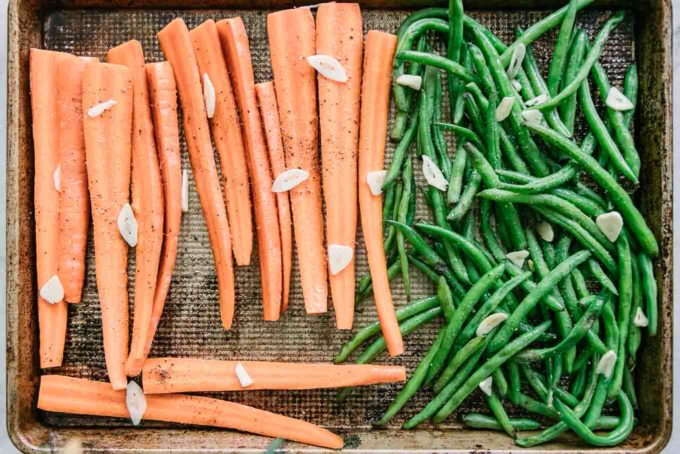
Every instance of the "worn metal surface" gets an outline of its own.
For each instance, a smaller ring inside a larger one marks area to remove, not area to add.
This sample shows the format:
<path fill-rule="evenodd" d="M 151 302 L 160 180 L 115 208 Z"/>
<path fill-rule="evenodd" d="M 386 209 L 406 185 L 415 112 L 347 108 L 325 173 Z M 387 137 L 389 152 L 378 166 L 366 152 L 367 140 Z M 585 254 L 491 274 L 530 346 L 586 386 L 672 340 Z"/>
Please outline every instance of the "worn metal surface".
<path fill-rule="evenodd" d="M 84 8 L 88 2 L 64 3 L 81 9 L 44 9 L 28 1 L 14 1 L 10 14 L 10 114 L 8 170 L 8 250 L 9 394 L 8 420 L 13 438 L 25 450 L 48 450 L 59 440 L 78 434 L 92 449 L 167 450 L 255 448 L 265 446 L 268 440 L 236 433 L 201 429 L 187 430 L 156 423 L 145 423 L 142 429 L 128 429 L 127 421 L 38 413 L 34 408 L 37 380 L 34 265 L 32 198 L 32 156 L 28 86 L 28 47 L 40 47 L 102 57 L 109 48 L 133 37 L 143 44 L 148 62 L 163 59 L 154 34 L 178 14 L 192 27 L 205 19 L 243 15 L 250 36 L 257 81 L 271 79 L 265 28 L 267 10 L 96 10 Z M 670 11 L 667 3 L 659 0 L 640 9 L 614 32 L 602 58 L 614 84 L 621 81 L 626 67 L 636 56 L 641 68 L 641 101 L 636 123 L 643 164 L 641 200 L 644 211 L 660 241 L 662 253 L 656 269 L 661 291 L 661 330 L 657 338 L 645 340 L 637 373 L 641 402 L 640 426 L 623 450 L 658 451 L 670 433 L 671 229 L 670 67 L 669 41 Z M 262 321 L 257 265 L 237 269 L 237 306 L 234 328 L 226 333 L 220 326 L 212 258 L 196 193 L 190 186 L 190 211 L 183 218 L 178 262 L 165 311 L 152 351 L 153 356 L 196 356 L 210 358 L 329 361 L 349 334 L 336 331 L 332 311 L 323 316 L 305 316 L 298 277 L 295 272 L 290 308 L 281 321 L 272 324 Z M 336 402 L 333 390 L 320 391 L 221 393 L 219 397 L 306 419 L 345 434 L 349 448 L 365 449 L 388 448 L 396 449 L 511 450 L 513 442 L 501 434 L 459 430 L 454 416 L 446 425 L 409 432 L 395 431 L 400 422 L 427 403 L 428 394 L 419 395 L 388 430 L 370 431 L 370 421 L 380 414 L 397 389 L 394 385 L 360 389 L 345 403 Z M 87 283 L 82 304 L 69 307 L 69 330 L 63 368 L 47 371 L 101 380 L 106 379 L 91 243 L 88 252 Z M 521 11 L 475 11 L 471 14 L 509 43 L 515 26 L 528 26 L 545 13 Z M 413 368 L 435 334 L 436 322 L 406 339 L 407 353 L 394 362 Z M 395 30 L 407 11 L 367 9 L 364 15 L 365 29 Z M 581 13 L 579 23 L 592 33 L 607 16 L 607 11 Z M 362 326 L 376 318 L 371 301 L 365 301 L 358 309 L 355 326 Z M 543 64 L 554 38 L 552 33 L 536 45 L 536 53 Z M 433 287 L 424 280 L 415 280 L 415 296 L 431 295 Z M 359 244 L 357 265 L 359 276 L 366 270 L 365 253 Z M 208 2 L 179 1 L 171 6 L 200 7 Z M 405 303 L 401 286 L 395 285 L 395 302 Z M 460 411 L 475 409 L 479 401 L 473 397 Z M 554 444 L 545 448 L 566 451 L 566 444 Z M 132 296 L 134 273 L 130 273 L 130 291 Z M 136 2 L 133 6 L 149 6 L 149 2 Z M 516 2 L 520 7 L 533 2 Z"/>

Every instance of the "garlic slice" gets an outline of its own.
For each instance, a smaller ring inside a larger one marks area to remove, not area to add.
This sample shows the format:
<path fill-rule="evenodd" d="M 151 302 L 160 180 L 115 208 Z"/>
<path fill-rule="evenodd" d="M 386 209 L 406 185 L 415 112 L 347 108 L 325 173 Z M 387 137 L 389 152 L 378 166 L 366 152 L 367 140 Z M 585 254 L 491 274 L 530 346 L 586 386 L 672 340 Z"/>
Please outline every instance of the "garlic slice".
<path fill-rule="evenodd" d="M 330 244 L 328 247 L 329 266 L 331 275 L 335 275 L 339 273 L 349 265 L 353 257 L 353 248 L 348 246 L 337 244 Z"/>
<path fill-rule="evenodd" d="M 135 381 L 132 380 L 128 382 L 126 393 L 126 406 L 130 416 L 133 425 L 139 425 L 147 408 L 146 398 L 142 389 Z"/>
<path fill-rule="evenodd" d="M 203 73 L 203 93 L 205 105 L 207 116 L 209 119 L 213 118 L 215 110 L 216 102 L 216 96 L 214 87 L 208 73 Z"/>
<path fill-rule="evenodd" d="M 635 315 L 634 318 L 633 322 L 635 326 L 644 328 L 648 326 L 649 324 L 649 320 L 640 307 L 638 307 Z"/>
<path fill-rule="evenodd" d="M 183 212 L 188 212 L 189 210 L 188 184 L 188 173 L 186 168 L 184 168 L 182 174 L 181 198 L 181 207 Z"/>
<path fill-rule="evenodd" d="M 512 111 L 513 106 L 515 101 L 515 96 L 509 97 L 504 97 L 501 101 L 497 108 L 496 113 L 496 120 L 500 122 L 503 121 L 509 117 Z"/>
<path fill-rule="evenodd" d="M 53 174 L 53 178 L 54 188 L 59 192 L 61 192 L 61 167 L 59 163 Z"/>
<path fill-rule="evenodd" d="M 490 376 L 480 382 L 479 387 L 487 396 L 491 396 L 492 392 L 493 376 Z"/>
<path fill-rule="evenodd" d="M 108 100 L 93 106 L 88 109 L 87 113 L 90 118 L 95 118 L 100 116 L 106 111 L 110 109 L 117 104 L 117 101 L 113 99 Z"/>
<path fill-rule="evenodd" d="M 422 171 L 426 181 L 429 185 L 434 187 L 442 191 L 446 191 L 448 186 L 448 182 L 444 176 L 442 172 L 434 161 L 430 157 L 422 155 L 423 163 Z"/>
<path fill-rule="evenodd" d="M 596 223 L 604 235 L 612 242 L 616 241 L 622 230 L 624 224 L 622 216 L 616 210 L 611 212 L 597 216 Z"/>
<path fill-rule="evenodd" d="M 119 213 L 117 221 L 117 224 L 122 237 L 130 247 L 135 247 L 138 240 L 138 225 L 134 213 L 130 204 L 126 203 L 122 208 Z"/>
<path fill-rule="evenodd" d="M 507 314 L 498 312 L 488 316 L 481 322 L 476 331 L 476 336 L 484 336 L 489 333 L 495 328 L 502 323 L 508 318 Z"/>
<path fill-rule="evenodd" d="M 246 370 L 242 363 L 238 362 L 235 367 L 235 372 L 241 386 L 245 388 L 253 384 L 253 380 Z"/>
<path fill-rule="evenodd" d="M 348 81 L 348 77 L 344 68 L 337 59 L 327 55 L 321 54 L 313 55 L 306 58 L 309 64 L 318 72 L 326 78 L 335 81 L 344 83 Z"/>
<path fill-rule="evenodd" d="M 422 83 L 422 77 L 417 75 L 403 74 L 396 78 L 396 83 L 399 85 L 408 87 L 418 91 L 421 89 Z"/>
<path fill-rule="evenodd" d="M 543 221 L 538 224 L 536 228 L 537 232 L 542 239 L 547 242 L 553 242 L 555 237 L 554 230 L 551 224 L 545 221 Z"/>
<path fill-rule="evenodd" d="M 294 168 L 285 171 L 278 175 L 278 176 L 273 183 L 272 187 L 272 191 L 276 193 L 287 192 L 303 182 L 309 178 L 309 172 L 303 169 Z"/>
<path fill-rule="evenodd" d="M 515 49 L 512 55 L 509 67 L 508 66 L 507 75 L 511 80 L 515 78 L 522 66 L 523 61 L 526 55 L 526 47 L 524 43 L 520 43 Z"/>
<path fill-rule="evenodd" d="M 378 171 L 368 172 L 366 179 L 366 181 L 373 196 L 378 196 L 382 194 L 382 188 L 384 184 L 386 178 L 387 172 L 386 170 L 380 170 Z"/>
<path fill-rule="evenodd" d="M 522 115 L 526 123 L 540 124 L 542 121 L 543 117 L 542 113 L 538 110 L 523 110 Z"/>
<path fill-rule="evenodd" d="M 527 107 L 531 107 L 545 103 L 548 99 L 548 98 L 546 94 L 542 94 L 538 96 L 536 96 L 536 97 L 526 101 L 526 103 L 525 103 Z"/>
<path fill-rule="evenodd" d="M 596 367 L 596 373 L 601 374 L 608 378 L 611 376 L 617 360 L 617 354 L 613 350 L 609 350 L 602 356 Z"/>
<path fill-rule="evenodd" d="M 39 292 L 40 297 L 46 301 L 51 304 L 55 304 L 61 302 L 64 297 L 64 291 L 62 283 L 57 275 L 53 275 L 41 288 Z"/>
<path fill-rule="evenodd" d="M 517 92 L 519 92 L 523 89 L 522 85 L 518 80 L 514 79 L 512 80 L 512 84 L 514 88 Z"/>
<path fill-rule="evenodd" d="M 522 250 L 518 251 L 510 252 L 506 254 L 506 258 L 508 259 L 519 267 L 522 268 L 526 260 L 530 255 L 527 250 Z"/>
<path fill-rule="evenodd" d="M 608 93 L 605 104 L 614 110 L 619 111 L 626 111 L 634 109 L 634 105 L 620 90 L 615 87 L 611 87 Z"/>

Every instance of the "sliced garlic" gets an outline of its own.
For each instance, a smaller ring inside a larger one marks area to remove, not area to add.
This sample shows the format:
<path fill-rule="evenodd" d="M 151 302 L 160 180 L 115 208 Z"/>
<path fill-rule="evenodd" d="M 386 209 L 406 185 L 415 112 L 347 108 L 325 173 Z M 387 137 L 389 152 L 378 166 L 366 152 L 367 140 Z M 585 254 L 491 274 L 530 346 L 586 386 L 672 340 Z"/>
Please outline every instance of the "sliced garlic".
<path fill-rule="evenodd" d="M 421 89 L 422 83 L 422 77 L 417 75 L 403 74 L 396 78 L 396 83 L 399 85 L 408 87 L 418 91 Z"/>
<path fill-rule="evenodd" d="M 640 307 L 638 307 L 635 315 L 634 318 L 633 322 L 635 326 L 644 328 L 648 326 L 649 324 L 649 320 Z"/>
<path fill-rule="evenodd" d="M 536 229 L 538 234 L 544 241 L 549 242 L 553 242 L 555 237 L 554 230 L 551 224 L 545 221 L 543 221 L 538 224 Z"/>
<path fill-rule="evenodd" d="M 253 384 L 253 380 L 246 370 L 244 366 L 240 362 L 235 365 L 235 372 L 241 386 L 245 388 Z"/>
<path fill-rule="evenodd" d="M 203 93 L 205 105 L 207 116 L 209 119 L 213 118 L 215 110 L 216 102 L 216 96 L 214 87 L 208 73 L 203 73 Z"/>
<path fill-rule="evenodd" d="M 39 292 L 40 297 L 46 301 L 51 304 L 55 304 L 61 302 L 64 297 L 64 291 L 62 283 L 57 275 L 53 275 L 41 288 Z"/>
<path fill-rule="evenodd" d="M 117 224 L 122 237 L 130 247 L 135 247 L 138 239 L 138 225 L 132 208 L 128 202 L 121 209 L 117 220 Z"/>
<path fill-rule="evenodd" d="M 53 174 L 53 178 L 54 188 L 59 192 L 61 192 L 61 167 L 59 163 Z"/>
<path fill-rule="evenodd" d="M 626 111 L 634 109 L 634 104 L 619 90 L 615 87 L 611 87 L 608 93 L 606 100 L 606 105 L 614 110 L 619 111 Z"/>
<path fill-rule="evenodd" d="M 442 172 L 434 161 L 430 157 L 422 155 L 423 163 L 422 171 L 426 181 L 429 185 L 434 187 L 442 191 L 446 191 L 448 186 L 448 182 L 444 176 Z"/>
<path fill-rule="evenodd" d="M 502 323 L 508 318 L 507 314 L 498 312 L 500 313 L 495 313 L 487 317 L 481 322 L 476 331 L 476 336 L 484 336 L 489 333 L 495 328 Z"/>
<path fill-rule="evenodd" d="M 348 77 L 345 70 L 338 60 L 330 56 L 321 54 L 309 56 L 307 58 L 308 63 L 318 72 L 326 78 L 338 82 L 348 82 Z"/>
<path fill-rule="evenodd" d="M 596 367 L 596 373 L 601 374 L 608 378 L 611 376 L 617 360 L 617 354 L 613 350 L 609 350 L 602 356 Z"/>
<path fill-rule="evenodd" d="M 183 212 L 189 212 L 188 181 L 188 174 L 187 169 L 183 169 L 182 175 L 181 198 L 181 207 Z"/>
<path fill-rule="evenodd" d="M 135 426 L 140 423 L 147 408 L 147 402 L 143 390 L 136 382 L 131 380 L 128 383 L 126 391 L 126 406 L 132 422 Z"/>
<path fill-rule="evenodd" d="M 103 102 L 95 105 L 88 109 L 87 113 L 90 118 L 95 118 L 101 116 L 104 112 L 108 110 L 117 104 L 117 101 L 113 99 L 108 100 Z"/>
<path fill-rule="evenodd" d="M 548 98 L 546 94 L 542 94 L 538 96 L 527 101 L 526 100 L 526 105 L 527 107 L 531 107 L 545 103 L 548 99 Z"/>
<path fill-rule="evenodd" d="M 278 176 L 273 183 L 272 187 L 272 191 L 276 193 L 285 192 L 289 191 L 309 178 L 309 172 L 303 169 L 294 168 L 285 171 L 278 175 Z"/>
<path fill-rule="evenodd" d="M 616 241 L 622 230 L 624 224 L 621 214 L 615 211 L 614 211 L 597 216 L 596 223 L 604 235 L 612 242 Z"/>
<path fill-rule="evenodd" d="M 525 110 L 521 112 L 524 119 L 526 123 L 540 124 L 542 121 L 543 117 L 542 113 L 538 110 Z"/>
<path fill-rule="evenodd" d="M 509 67 L 508 66 L 507 75 L 511 80 L 515 78 L 522 66 L 523 61 L 526 55 L 526 46 L 521 42 L 515 49 L 512 55 Z"/>
<path fill-rule="evenodd" d="M 335 244 L 330 244 L 328 247 L 329 266 L 331 275 L 335 275 L 339 273 L 349 265 L 353 257 L 353 248 L 345 245 Z"/>
<path fill-rule="evenodd" d="M 479 387 L 487 396 L 491 396 L 492 392 L 493 376 L 490 376 L 480 382 Z"/>
<path fill-rule="evenodd" d="M 382 194 L 382 188 L 386 179 L 387 171 L 383 170 L 368 172 L 366 179 L 366 181 L 373 196 L 378 196 Z"/>
<path fill-rule="evenodd" d="M 517 92 L 519 92 L 523 89 L 522 85 L 518 80 L 514 79 L 512 80 L 512 84 L 514 88 Z"/>
<path fill-rule="evenodd" d="M 505 120 L 510 116 L 515 100 L 514 95 L 509 97 L 504 97 L 501 101 L 497 108 L 496 113 L 496 120 L 500 122 Z"/>
<path fill-rule="evenodd" d="M 522 250 L 518 251 L 510 252 L 506 254 L 506 258 L 515 264 L 519 267 L 522 268 L 526 260 L 530 255 L 527 250 Z"/>

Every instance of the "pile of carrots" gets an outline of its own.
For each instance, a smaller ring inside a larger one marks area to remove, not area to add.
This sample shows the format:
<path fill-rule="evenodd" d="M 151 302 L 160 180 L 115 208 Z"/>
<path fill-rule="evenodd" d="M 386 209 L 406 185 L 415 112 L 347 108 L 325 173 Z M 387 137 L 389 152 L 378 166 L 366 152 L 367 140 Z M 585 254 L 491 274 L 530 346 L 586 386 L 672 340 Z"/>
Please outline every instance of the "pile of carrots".
<path fill-rule="evenodd" d="M 388 350 L 394 357 L 404 351 L 390 291 L 382 238 L 382 195 L 370 185 L 371 175 L 383 170 L 395 36 L 373 30 L 363 39 L 361 10 L 357 4 L 320 4 L 315 19 L 309 7 L 274 12 L 266 18 L 274 80 L 256 85 L 246 29 L 240 17 L 206 22 L 190 31 L 180 17 L 157 33 L 166 62 L 146 63 L 140 42 L 132 40 L 109 50 L 105 60 L 37 49 L 30 52 L 30 77 L 34 140 L 36 245 L 41 368 L 57 367 L 62 363 L 67 325 L 67 303 L 81 302 L 90 214 L 92 218 L 97 286 L 101 306 L 105 357 L 111 385 L 52 375 L 42 377 L 38 407 L 45 410 L 125 417 L 126 379 L 144 373 L 144 383 L 154 392 L 210 391 L 245 388 L 235 377 L 233 364 L 217 364 L 195 359 L 147 359 L 168 293 L 177 254 L 182 211 L 187 209 L 186 171 L 181 166 L 177 95 L 183 114 L 184 136 L 215 262 L 222 325 L 228 330 L 233 324 L 235 301 L 234 265 L 249 265 L 255 228 L 259 254 L 264 320 L 276 321 L 289 305 L 294 231 L 306 313 L 327 313 L 328 281 L 338 329 L 352 329 L 355 297 L 354 256 L 359 205 L 377 309 Z M 335 448 L 342 447 L 342 439 L 306 423 L 214 399 L 174 395 L 147 397 L 145 418 L 233 428 Z M 375 367 L 264 363 L 242 363 L 253 372 L 253 389 L 300 389 L 357 385 L 404 380 L 404 369 Z M 129 246 L 136 247 L 135 290 L 132 335 L 129 340 L 127 256 Z M 330 60 L 343 75 L 340 79 L 313 64 L 313 59 Z M 306 176 L 283 190 L 273 190 L 293 170 Z"/>

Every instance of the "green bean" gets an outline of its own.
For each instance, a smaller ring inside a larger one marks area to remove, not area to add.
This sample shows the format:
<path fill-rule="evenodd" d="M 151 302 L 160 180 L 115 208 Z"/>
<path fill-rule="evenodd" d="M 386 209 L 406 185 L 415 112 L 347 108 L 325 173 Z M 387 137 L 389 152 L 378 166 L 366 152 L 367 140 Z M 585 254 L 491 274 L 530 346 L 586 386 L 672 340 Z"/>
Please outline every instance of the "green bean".
<path fill-rule="evenodd" d="M 448 186 L 446 199 L 448 204 L 452 205 L 458 203 L 460 199 L 463 182 L 464 171 L 466 164 L 466 152 L 462 146 L 458 146 L 455 153 L 452 168 Z M 475 134 L 471 131 L 472 134 Z"/>
<path fill-rule="evenodd" d="M 463 416 L 462 420 L 467 428 L 486 430 L 492 430 L 499 431 L 503 429 L 496 418 L 476 413 L 470 413 Z M 540 422 L 526 418 L 510 418 L 509 421 L 515 431 L 531 431 L 538 430 L 541 426 Z"/>
<path fill-rule="evenodd" d="M 617 351 L 619 334 L 617 320 L 613 307 L 611 294 L 608 294 L 608 298 L 605 303 L 602 313 L 602 318 L 604 326 L 606 347 L 609 350 Z"/>
<path fill-rule="evenodd" d="M 612 400 L 622 388 L 624 369 L 626 364 L 627 340 L 631 317 L 631 312 L 633 293 L 632 280 L 633 282 L 632 258 L 629 241 L 624 231 L 616 241 L 617 246 L 619 263 L 619 272 L 618 279 L 619 285 L 617 314 L 619 337 L 616 365 L 612 377 L 608 397 Z"/>
<path fill-rule="evenodd" d="M 564 364 L 563 365 L 564 353 L 558 353 L 546 362 L 547 368 L 547 378 L 548 390 L 546 402 L 549 406 L 552 406 L 554 401 L 557 388 L 563 372 Z M 578 399 L 568 394 L 569 396 L 573 397 L 574 401 L 578 403 Z"/>
<path fill-rule="evenodd" d="M 635 184 L 638 184 L 637 174 L 629 166 L 616 143 L 611 136 L 607 127 L 600 117 L 591 95 L 588 83 L 582 83 L 578 90 L 581 106 L 584 116 L 590 127 L 591 132 L 595 135 L 602 149 L 608 156 L 610 161 L 619 172 Z"/>
<path fill-rule="evenodd" d="M 402 166 L 412 142 L 416 135 L 418 124 L 417 117 L 415 114 L 410 120 L 409 125 L 399 143 L 395 148 L 391 163 L 388 169 L 385 181 L 382 187 L 386 190 L 392 187 L 394 183 L 398 178 L 402 170 Z"/>
<path fill-rule="evenodd" d="M 577 181 L 576 185 L 576 192 L 580 195 L 589 199 L 596 204 L 603 210 L 609 207 L 609 204 L 596 192 L 592 189 L 585 185 Z"/>
<path fill-rule="evenodd" d="M 446 334 L 441 346 L 431 363 L 425 380 L 425 384 L 431 383 L 441 370 L 449 354 L 456 339 L 474 307 L 483 295 L 495 284 L 498 279 L 505 271 L 505 264 L 500 264 L 488 272 L 473 285 L 458 306 L 453 316 L 446 326 Z"/>
<path fill-rule="evenodd" d="M 384 198 L 382 216 L 383 220 L 389 219 L 392 214 L 394 208 L 396 195 L 396 191 L 394 187 L 390 187 L 384 191 Z M 388 226 L 384 226 L 384 230 L 385 228 Z"/>
<path fill-rule="evenodd" d="M 515 79 L 519 82 L 522 87 L 520 92 L 525 102 L 534 99 L 536 95 L 527 74 L 523 68 L 519 68 L 518 72 Z M 526 107 L 526 103 L 524 103 L 523 108 Z"/>
<path fill-rule="evenodd" d="M 443 57 L 429 53 L 409 50 L 397 52 L 396 59 L 400 61 L 407 61 L 417 63 L 446 71 L 447 73 L 467 82 L 476 82 L 478 81 L 477 77 L 460 64 Z"/>
<path fill-rule="evenodd" d="M 455 376 L 459 369 L 468 359 L 474 355 L 483 347 L 485 338 L 480 336 L 471 339 L 461 348 L 457 350 L 455 355 L 451 359 L 442 373 L 434 384 L 433 389 L 436 393 L 440 392 L 451 380 Z"/>
<path fill-rule="evenodd" d="M 580 270 L 577 268 L 572 271 L 572 281 L 574 285 L 575 290 L 579 298 L 584 298 L 590 295 L 588 290 L 586 281 L 583 275 Z"/>
<path fill-rule="evenodd" d="M 457 62 L 461 62 L 461 53 L 463 45 L 464 19 L 463 0 L 449 0 L 449 13 L 448 22 L 449 28 L 448 32 L 447 57 L 451 60 Z M 450 99 L 449 103 L 453 112 L 460 91 L 464 90 L 463 85 L 456 79 L 452 77 L 447 78 Z"/>
<path fill-rule="evenodd" d="M 637 239 L 640 245 L 649 255 L 654 256 L 658 255 L 658 245 L 654 236 L 628 194 L 608 172 L 600 166 L 595 159 L 585 154 L 571 141 L 545 127 L 531 123 L 525 123 L 526 127 L 538 135 L 551 145 L 555 146 L 584 168 L 608 194 L 610 200 L 622 215 L 627 226 Z"/>
<path fill-rule="evenodd" d="M 651 258 L 646 254 L 640 254 L 638 257 L 639 263 L 639 267 L 641 274 L 641 279 L 646 311 L 646 315 L 649 321 L 647 329 L 648 333 L 652 336 L 656 335 L 658 328 L 658 309 L 657 304 L 658 294 L 657 285 L 654 274 L 653 264 Z"/>
<path fill-rule="evenodd" d="M 523 321 L 544 295 L 549 292 L 576 267 L 588 259 L 592 255 L 587 251 L 581 251 L 576 253 L 560 264 L 541 280 L 532 293 L 526 296 L 520 304 L 501 327 L 499 331 L 494 337 L 489 346 L 492 353 L 498 351 L 506 344 L 517 329 L 520 322 Z"/>
<path fill-rule="evenodd" d="M 534 265 L 534 268 L 538 275 L 541 279 L 545 278 L 549 273 L 551 268 L 546 261 L 543 252 L 533 231 L 528 229 L 526 233 L 529 253 Z M 553 289 L 550 293 L 559 300 L 562 301 L 562 296 L 558 293 L 557 289 Z M 565 334 L 564 332 L 560 334 Z"/>
<path fill-rule="evenodd" d="M 433 283 L 438 283 L 439 275 L 425 263 L 419 260 L 410 253 L 408 257 L 409 262 L 415 266 L 419 270 Z M 452 292 L 457 299 L 461 299 L 465 296 L 466 291 L 450 272 L 443 274 L 452 290 Z"/>
<path fill-rule="evenodd" d="M 615 295 L 619 294 L 618 290 L 616 286 L 607 275 L 596 260 L 589 260 L 588 265 L 589 269 L 595 279 L 606 289 Z"/>
<path fill-rule="evenodd" d="M 552 97 L 557 94 L 567 61 L 570 39 L 574 25 L 578 6 L 578 0 L 570 0 L 560 28 L 548 72 L 547 83 L 549 93 Z"/>
<path fill-rule="evenodd" d="M 642 279 L 637 257 L 633 255 L 631 263 L 632 264 L 633 280 L 633 290 L 629 334 L 627 341 L 628 355 L 632 362 L 634 363 L 639 348 L 641 343 L 641 328 L 635 324 L 634 319 L 638 310 L 642 310 L 643 302 Z"/>
<path fill-rule="evenodd" d="M 455 307 L 453 299 L 453 296 L 445 278 L 443 276 L 439 276 L 438 285 L 437 296 L 440 302 L 441 307 L 443 311 L 446 322 L 450 321 L 453 316 L 455 311 Z"/>
<path fill-rule="evenodd" d="M 570 390 L 573 395 L 580 399 L 583 397 L 586 388 L 588 368 L 582 366 L 577 372 L 575 376 L 571 381 L 571 388 Z"/>
<path fill-rule="evenodd" d="M 355 299 L 355 303 L 360 302 L 371 294 L 373 289 L 370 273 L 362 277 L 359 282 L 357 286 L 358 287 Z M 391 281 L 399 273 L 400 267 L 400 260 L 396 260 L 395 262 L 390 264 L 387 271 L 388 273 L 388 279 Z"/>
<path fill-rule="evenodd" d="M 492 267 L 491 263 L 479 247 L 461 235 L 450 230 L 435 226 L 423 223 L 418 223 L 415 227 L 427 234 L 435 236 L 439 238 L 449 240 L 455 243 L 455 245 L 471 258 L 475 264 L 480 270 L 489 271 Z M 396 224 L 395 225 L 397 229 L 405 230 L 409 227 Z"/>
<path fill-rule="evenodd" d="M 603 48 L 612 30 L 622 22 L 625 16 L 625 11 L 620 11 L 613 14 L 605 23 L 596 36 L 592 46 L 588 52 L 574 80 L 557 94 L 546 102 L 532 108 L 532 109 L 543 110 L 553 109 L 574 94 L 586 79 L 591 70 L 599 58 Z"/>
<path fill-rule="evenodd" d="M 473 142 L 479 147 L 483 147 L 483 143 L 479 137 L 475 132 L 468 128 L 459 125 L 447 123 L 439 122 L 435 122 L 434 126 L 454 132 L 459 141 L 467 140 Z M 462 148 L 459 146 L 456 152 L 457 155 Z M 454 163 L 453 167 L 455 168 L 455 162 L 456 158 L 454 155 Z"/>
<path fill-rule="evenodd" d="M 467 93 L 464 97 L 465 108 L 465 112 L 476 134 L 480 135 L 484 135 L 484 127 L 478 107 L 474 98 Z"/>
<path fill-rule="evenodd" d="M 483 380 L 493 373 L 494 370 L 499 367 L 516 354 L 531 344 L 550 326 L 550 322 L 544 322 L 533 331 L 522 335 L 513 341 L 508 343 L 474 372 L 465 382 L 465 383 L 452 394 L 443 407 L 437 412 L 433 418 L 434 423 L 438 423 L 446 419 L 479 384 Z M 445 389 L 442 393 L 446 393 Z"/>
<path fill-rule="evenodd" d="M 448 147 L 442 130 L 439 128 L 432 127 L 432 123 L 440 122 L 442 119 L 443 95 L 441 80 L 439 74 L 436 74 L 435 80 L 436 80 L 434 95 L 434 110 L 432 120 L 430 127 L 432 139 L 438 160 L 438 164 L 443 174 L 447 180 L 450 178 L 452 165 L 448 152 Z"/>
<path fill-rule="evenodd" d="M 507 396 L 509 386 L 503 370 L 499 366 L 493 373 L 493 384 L 495 388 L 503 398 Z"/>
<path fill-rule="evenodd" d="M 634 379 L 631 370 L 628 366 L 625 366 L 623 374 L 622 385 L 623 392 L 627 395 L 633 407 L 638 407 L 638 400 L 635 387 Z"/>
<path fill-rule="evenodd" d="M 353 352 L 367 340 L 380 332 L 380 323 L 377 321 L 358 331 L 354 337 L 344 345 L 340 352 L 334 359 L 336 364 L 345 362 Z M 396 311 L 397 320 L 400 322 L 440 305 L 438 298 L 434 296 L 416 301 Z"/>
<path fill-rule="evenodd" d="M 413 173 L 412 163 L 411 159 L 407 159 L 404 168 L 402 175 L 402 179 L 404 183 L 403 188 L 403 192 L 398 211 L 397 221 L 406 223 L 410 203 L 410 199 L 414 196 L 412 187 Z M 406 247 L 404 237 L 402 233 L 397 231 L 396 236 L 398 254 L 403 283 L 407 301 L 411 301 L 411 285 Z"/>
<path fill-rule="evenodd" d="M 496 119 L 497 101 L 497 96 L 495 92 L 490 95 L 486 113 L 486 136 L 487 154 L 489 162 L 494 169 L 501 167 L 501 159 L 499 131 L 499 126 Z"/>
<path fill-rule="evenodd" d="M 475 169 L 471 175 L 469 180 L 457 203 L 449 212 L 446 219 L 453 222 L 457 222 L 464 218 L 471 208 L 474 202 L 475 197 L 481 185 L 482 179 L 481 175 Z M 461 151 L 466 148 L 461 147 Z"/>
<path fill-rule="evenodd" d="M 470 54 L 470 57 L 480 80 L 480 87 L 488 94 L 494 93 L 496 92 L 494 80 L 486 63 L 484 56 L 479 48 L 472 43 L 468 43 L 468 50 Z"/>
<path fill-rule="evenodd" d="M 412 375 L 407 382 L 401 389 L 396 397 L 381 418 L 372 425 L 376 426 L 383 426 L 393 418 L 415 394 L 421 387 L 430 363 L 440 347 L 444 337 L 444 329 L 441 329 L 438 335 L 432 344 L 430 348 L 418 365 Z"/>
<path fill-rule="evenodd" d="M 566 86 L 574 80 L 585 55 L 586 44 L 588 37 L 584 30 L 578 30 L 573 38 L 569 52 L 567 65 L 564 71 L 564 76 L 562 82 L 562 87 Z M 572 95 L 559 107 L 560 113 L 563 121 L 568 130 L 573 134 L 574 128 L 577 103 L 577 95 Z M 553 92 L 552 95 L 557 94 Z"/>
<path fill-rule="evenodd" d="M 634 108 L 623 113 L 625 126 L 630 127 L 635 113 L 635 109 L 637 106 L 638 91 L 639 87 L 637 66 L 633 63 L 628 68 L 624 80 L 624 95 L 634 104 Z"/>
<path fill-rule="evenodd" d="M 572 283 L 571 278 L 566 278 L 559 283 L 558 287 L 563 298 L 567 309 L 572 317 L 575 317 L 580 311 L 578 308 L 578 299 Z M 557 262 L 561 263 L 563 261 L 568 257 L 572 238 L 567 235 L 562 235 L 557 243 L 556 258 Z"/>
<path fill-rule="evenodd" d="M 486 400 L 490 410 L 491 410 L 500 425 L 503 429 L 510 437 L 515 438 L 515 431 L 510 419 L 501 402 L 497 395 L 492 390 L 490 395 L 486 395 Z"/>
<path fill-rule="evenodd" d="M 462 83 L 461 84 L 459 80 L 460 85 L 455 102 L 451 108 L 452 112 L 452 119 L 455 124 L 460 124 L 463 118 L 464 114 L 464 100 L 465 90 Z M 461 48 L 461 65 L 465 67 L 468 71 L 472 72 L 472 64 L 468 50 L 466 45 Z"/>
<path fill-rule="evenodd" d="M 495 232 L 490 223 L 492 215 L 491 208 L 492 202 L 486 199 L 482 199 L 480 204 L 481 208 L 480 221 L 481 219 L 481 229 L 484 241 L 490 251 L 494 257 L 496 261 L 500 261 L 505 260 L 506 251 L 498 239 Z"/>

